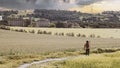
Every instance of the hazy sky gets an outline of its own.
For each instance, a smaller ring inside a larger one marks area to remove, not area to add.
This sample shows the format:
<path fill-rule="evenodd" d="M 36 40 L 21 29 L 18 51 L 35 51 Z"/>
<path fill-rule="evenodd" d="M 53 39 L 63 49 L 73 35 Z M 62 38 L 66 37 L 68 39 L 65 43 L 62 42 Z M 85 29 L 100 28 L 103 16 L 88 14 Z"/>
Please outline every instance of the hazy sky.
<path fill-rule="evenodd" d="M 70 3 L 61 3 L 63 4 L 56 2 L 59 0 L 0 0 L 0 8 L 11 8 L 13 9 L 18 8 L 22 9 L 25 8 L 23 9 L 28 8 L 40 8 L 45 9 L 43 8 L 47 9 L 51 8 L 58 9 L 65 9 L 76 10 L 86 12 L 99 12 L 109 10 L 117 11 L 115 10 L 119 11 L 120 9 L 120 0 L 77 0 L 76 2 Z M 27 1 L 32 1 L 29 3 L 25 2 Z"/>
<path fill-rule="evenodd" d="M 120 0 L 105 0 L 98 2 L 88 5 L 81 7 L 71 8 L 71 10 L 76 10 L 85 12 L 89 12 L 92 13 L 90 12 L 94 13 L 92 12 L 96 13 L 96 12 L 109 11 L 109 10 L 112 11 L 110 10 L 115 11 L 120 11 Z"/>

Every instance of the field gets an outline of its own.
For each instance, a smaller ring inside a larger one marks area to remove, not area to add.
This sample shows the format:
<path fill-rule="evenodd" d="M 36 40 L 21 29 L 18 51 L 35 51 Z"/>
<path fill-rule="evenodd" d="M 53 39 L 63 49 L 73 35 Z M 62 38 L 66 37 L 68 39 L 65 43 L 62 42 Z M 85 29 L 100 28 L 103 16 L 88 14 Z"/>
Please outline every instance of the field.
<path fill-rule="evenodd" d="M 110 34 L 107 36 L 106 34 L 102 36 L 102 33 L 100 34 L 101 38 L 97 38 L 81 37 L 77 37 L 61 36 L 53 35 L 54 33 L 59 32 L 67 32 L 62 29 L 58 30 L 59 29 L 55 30 L 52 29 L 54 28 L 50 28 L 50 30 L 52 33 L 52 35 L 38 34 L 28 33 L 12 31 L 13 28 L 15 30 L 16 27 L 10 27 L 12 28 L 11 31 L 7 30 L 1 30 L 0 28 L 0 68 L 15 68 L 21 64 L 30 62 L 47 58 L 62 57 L 65 55 L 66 56 L 73 54 L 71 55 L 79 55 L 80 53 L 80 51 L 75 52 L 75 50 L 83 50 L 83 46 L 86 40 L 89 40 L 91 45 L 91 49 L 104 48 L 119 48 L 120 46 L 120 37 L 118 33 L 119 33 L 120 31 L 119 29 L 115 29 L 107 30 L 104 31 L 100 29 L 102 31 Z M 48 28 L 39 28 L 39 30 L 41 30 L 45 31 L 45 30 L 49 32 Z M 67 53 L 65 51 L 70 51 L 75 53 Z M 84 33 L 85 34 L 86 30 L 85 28 L 85 32 L 83 31 L 84 29 L 81 29 Z M 63 53 L 58 51 L 64 51 L 64 54 Z M 16 29 L 20 29 L 23 27 L 20 27 Z M 33 30 L 33 27 L 32 29 L 30 28 L 29 30 Z M 113 32 L 111 33 L 109 33 L 109 31 Z M 54 52 L 50 54 L 49 54 L 50 52 Z M 89 33 L 89 34 L 94 33 L 90 31 L 92 33 Z M 117 33 L 114 33 L 115 30 Z M 80 32 L 76 31 L 74 32 L 78 32 L 78 33 Z M 87 35 L 88 33 L 86 33 L 86 37 Z M 42 55 L 40 54 L 44 54 L 44 56 Z M 36 30 L 37 31 L 38 27 Z M 73 31 L 74 29 L 71 31 Z M 89 28 L 88 30 L 90 30 Z M 53 30 L 53 32 L 51 31 Z"/>
<path fill-rule="evenodd" d="M 89 36 L 93 35 L 96 37 L 107 38 L 120 38 L 120 29 L 112 29 L 108 28 L 110 29 L 105 28 L 107 29 L 102 28 L 98 29 L 83 28 L 38 28 L 24 27 L 10 27 L 11 30 L 21 30 L 19 29 L 26 30 L 28 33 L 30 30 L 34 30 L 36 34 L 38 31 L 38 30 L 42 31 L 51 32 L 53 36 L 54 35 L 57 33 L 60 34 L 58 33 L 62 33 L 66 36 L 67 33 L 73 33 L 76 37 L 79 33 L 81 36 L 84 35 L 87 37 L 91 37 Z"/>
<path fill-rule="evenodd" d="M 47 51 L 51 51 L 60 50 L 73 48 L 75 49 L 79 49 L 83 48 L 83 46 L 86 40 L 89 40 L 91 45 L 91 48 L 108 48 L 119 47 L 120 45 L 120 39 L 100 38 L 86 38 L 72 37 L 60 36 L 46 35 L 32 34 L 28 33 L 16 32 L 10 31 L 0 30 L 0 53 L 6 54 L 7 53 L 12 51 L 12 52 L 16 51 L 14 52 L 30 53 L 39 53 Z"/>
<path fill-rule="evenodd" d="M 57 62 L 59 61 L 54 61 L 50 63 L 51 62 L 40 64 L 35 64 L 29 67 L 30 68 L 119 68 L 120 66 L 120 52 L 116 52 L 114 53 L 109 53 L 111 54 L 106 53 L 102 54 L 93 54 L 89 56 L 79 56 L 74 58 L 70 58 L 70 59 L 63 61 L 61 61 Z"/>

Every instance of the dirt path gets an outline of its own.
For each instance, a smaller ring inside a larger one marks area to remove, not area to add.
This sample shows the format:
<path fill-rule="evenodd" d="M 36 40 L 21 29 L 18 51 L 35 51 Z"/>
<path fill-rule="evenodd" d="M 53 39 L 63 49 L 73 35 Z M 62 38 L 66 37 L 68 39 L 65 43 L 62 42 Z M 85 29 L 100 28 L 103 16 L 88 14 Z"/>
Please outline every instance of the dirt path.
<path fill-rule="evenodd" d="M 19 68 L 27 68 L 35 64 L 40 64 L 38 65 L 42 64 L 40 65 L 45 64 L 49 62 L 56 61 L 62 61 L 67 60 L 72 58 L 81 57 L 87 57 L 84 55 L 80 55 L 78 56 L 71 56 L 63 58 L 54 58 L 48 59 L 37 61 L 30 63 L 24 64 L 18 67 Z"/>
<path fill-rule="evenodd" d="M 19 68 L 28 68 L 28 67 L 33 65 L 34 64 L 41 64 L 50 62 L 55 61 L 62 61 L 67 59 L 69 58 L 52 58 L 54 59 L 49 59 L 38 61 L 37 61 L 30 63 L 24 64 L 18 67 Z"/>

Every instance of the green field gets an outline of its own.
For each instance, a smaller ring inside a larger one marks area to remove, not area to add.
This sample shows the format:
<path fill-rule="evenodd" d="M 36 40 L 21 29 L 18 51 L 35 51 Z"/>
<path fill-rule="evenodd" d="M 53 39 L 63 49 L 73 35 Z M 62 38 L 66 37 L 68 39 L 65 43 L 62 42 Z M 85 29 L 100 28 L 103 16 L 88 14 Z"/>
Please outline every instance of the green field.
<path fill-rule="evenodd" d="M 18 32 L 6 30 L 1 30 L 0 28 L 0 68 L 15 68 L 21 64 L 30 62 L 47 58 L 62 57 L 73 55 L 79 55 L 80 53 L 80 51 L 75 52 L 75 50 L 83 50 L 83 46 L 87 39 L 88 40 L 89 40 L 91 45 L 91 49 L 104 48 L 119 48 L 120 46 L 120 39 L 118 38 L 90 38 L 76 37 L 60 36 L 51 35 L 37 34 L 30 33 Z M 44 51 L 44 55 L 45 56 L 41 55 Z M 66 51 L 72 51 L 67 53 L 66 52 Z M 50 52 L 54 52 L 52 53 L 50 55 Z M 60 51 L 64 51 L 65 52 L 60 52 Z M 71 53 L 72 52 L 74 53 Z"/>

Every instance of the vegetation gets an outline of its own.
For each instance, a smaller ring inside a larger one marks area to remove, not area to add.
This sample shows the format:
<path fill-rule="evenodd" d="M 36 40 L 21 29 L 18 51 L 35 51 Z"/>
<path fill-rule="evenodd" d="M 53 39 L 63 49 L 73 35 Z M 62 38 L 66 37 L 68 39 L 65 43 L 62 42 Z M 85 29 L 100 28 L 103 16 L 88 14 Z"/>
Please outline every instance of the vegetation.
<path fill-rule="evenodd" d="M 117 52 L 110 53 L 96 54 L 92 54 L 89 56 L 82 55 L 74 57 L 72 57 L 64 61 L 56 61 L 45 63 L 42 64 L 46 66 L 42 66 L 41 64 L 35 64 L 29 67 L 30 68 L 37 68 L 41 67 L 46 68 L 119 68 L 120 64 L 120 57 L 119 59 L 120 55 L 120 52 L 119 51 Z"/>
<path fill-rule="evenodd" d="M 13 31 L 17 30 L 17 32 L 23 32 L 20 30 L 24 30 L 22 31 L 26 33 L 32 33 L 30 31 L 35 31 L 33 33 L 38 34 L 42 34 L 53 35 L 62 36 L 77 37 L 81 37 L 79 38 L 83 37 L 86 38 L 84 37 L 89 38 L 120 38 L 119 34 L 120 32 L 120 30 L 118 29 L 92 29 L 88 28 L 90 29 L 85 28 L 87 29 L 84 29 L 80 28 L 82 29 L 76 28 L 77 29 L 71 28 L 72 29 L 68 28 L 59 28 L 61 29 L 57 28 L 40 28 L 26 27 L 9 27 L 9 30 Z"/>
<path fill-rule="evenodd" d="M 17 27 L 19 29 L 10 28 L 10 30 L 14 30 L 18 32 L 3 30 L 0 29 L 0 61 L 0 68 L 15 68 L 19 66 L 21 64 L 27 63 L 44 59 L 49 58 L 56 58 L 68 56 L 76 56 L 81 54 L 84 53 L 82 48 L 87 38 L 69 37 L 65 36 L 57 36 L 49 35 L 37 34 L 23 33 L 20 31 L 27 32 L 29 31 L 25 29 L 20 29 Z M 120 46 L 115 44 L 120 44 L 119 39 L 100 38 L 89 38 L 90 42 L 91 40 L 91 45 L 92 45 L 91 49 L 102 48 L 115 48 Z M 96 53 L 102 53 L 106 51 L 114 52 L 119 50 L 106 50 L 100 49 L 93 52 Z M 51 35 L 51 32 L 54 33 L 54 32 L 45 30 L 38 29 L 41 33 L 41 31 L 45 33 L 50 33 Z M 59 32 L 58 34 L 62 35 L 66 33 Z M 34 29 L 28 29 L 31 31 Z M 36 32 L 36 30 L 33 31 Z M 94 41 L 94 45 L 93 43 Z M 47 32 L 44 32 L 45 31 Z"/>
<path fill-rule="evenodd" d="M 120 55 L 120 52 L 118 52 L 114 54 L 108 54 L 109 56 L 105 57 L 107 56 L 99 55 L 93 55 L 89 57 L 85 57 L 85 56 L 83 57 L 79 57 L 74 59 L 68 60 L 64 62 L 63 67 L 60 68 L 119 68 L 120 66 L 120 57 L 119 59 Z M 116 57 L 108 57 L 110 56 L 115 56 Z M 114 55 L 119 55 L 117 56 Z"/>
<path fill-rule="evenodd" d="M 85 13 L 74 11 L 58 10 L 52 10 L 40 9 L 36 9 L 32 14 L 22 15 L 18 15 L 18 12 L 20 11 L 12 11 L 14 10 L 8 11 L 0 11 L 0 15 L 4 16 L 3 17 L 3 19 L 4 20 L 0 21 L 0 25 L 9 25 L 8 23 L 8 19 L 9 17 L 13 19 L 15 18 L 22 19 L 27 18 L 25 17 L 32 18 L 33 18 L 33 21 L 34 21 L 35 18 L 44 18 L 50 20 L 51 23 L 50 23 L 48 27 L 66 28 L 81 28 L 79 27 L 84 28 L 120 28 L 120 20 L 119 15 L 120 17 L 120 12 L 118 11 L 107 11 L 97 14 L 93 14 Z M 35 27 L 35 24 L 37 23 L 33 22 L 32 23 L 30 19 L 26 19 L 24 23 L 25 23 L 25 27 Z"/>
<path fill-rule="evenodd" d="M 72 28 L 73 24 L 74 26 L 78 26 L 84 28 L 89 28 L 87 27 L 96 28 L 120 28 L 119 24 L 120 25 L 119 21 L 120 22 L 119 18 L 120 12 L 118 11 L 106 11 L 100 14 L 95 14 L 83 13 L 75 11 L 71 11 L 59 10 L 52 10 L 40 9 L 36 9 L 33 14 L 27 16 L 31 16 L 37 18 L 45 18 L 50 20 L 51 21 L 55 21 L 57 22 L 56 25 L 57 28 L 62 28 L 60 27 L 65 28 Z M 64 23 L 65 22 L 67 23 Z"/>

